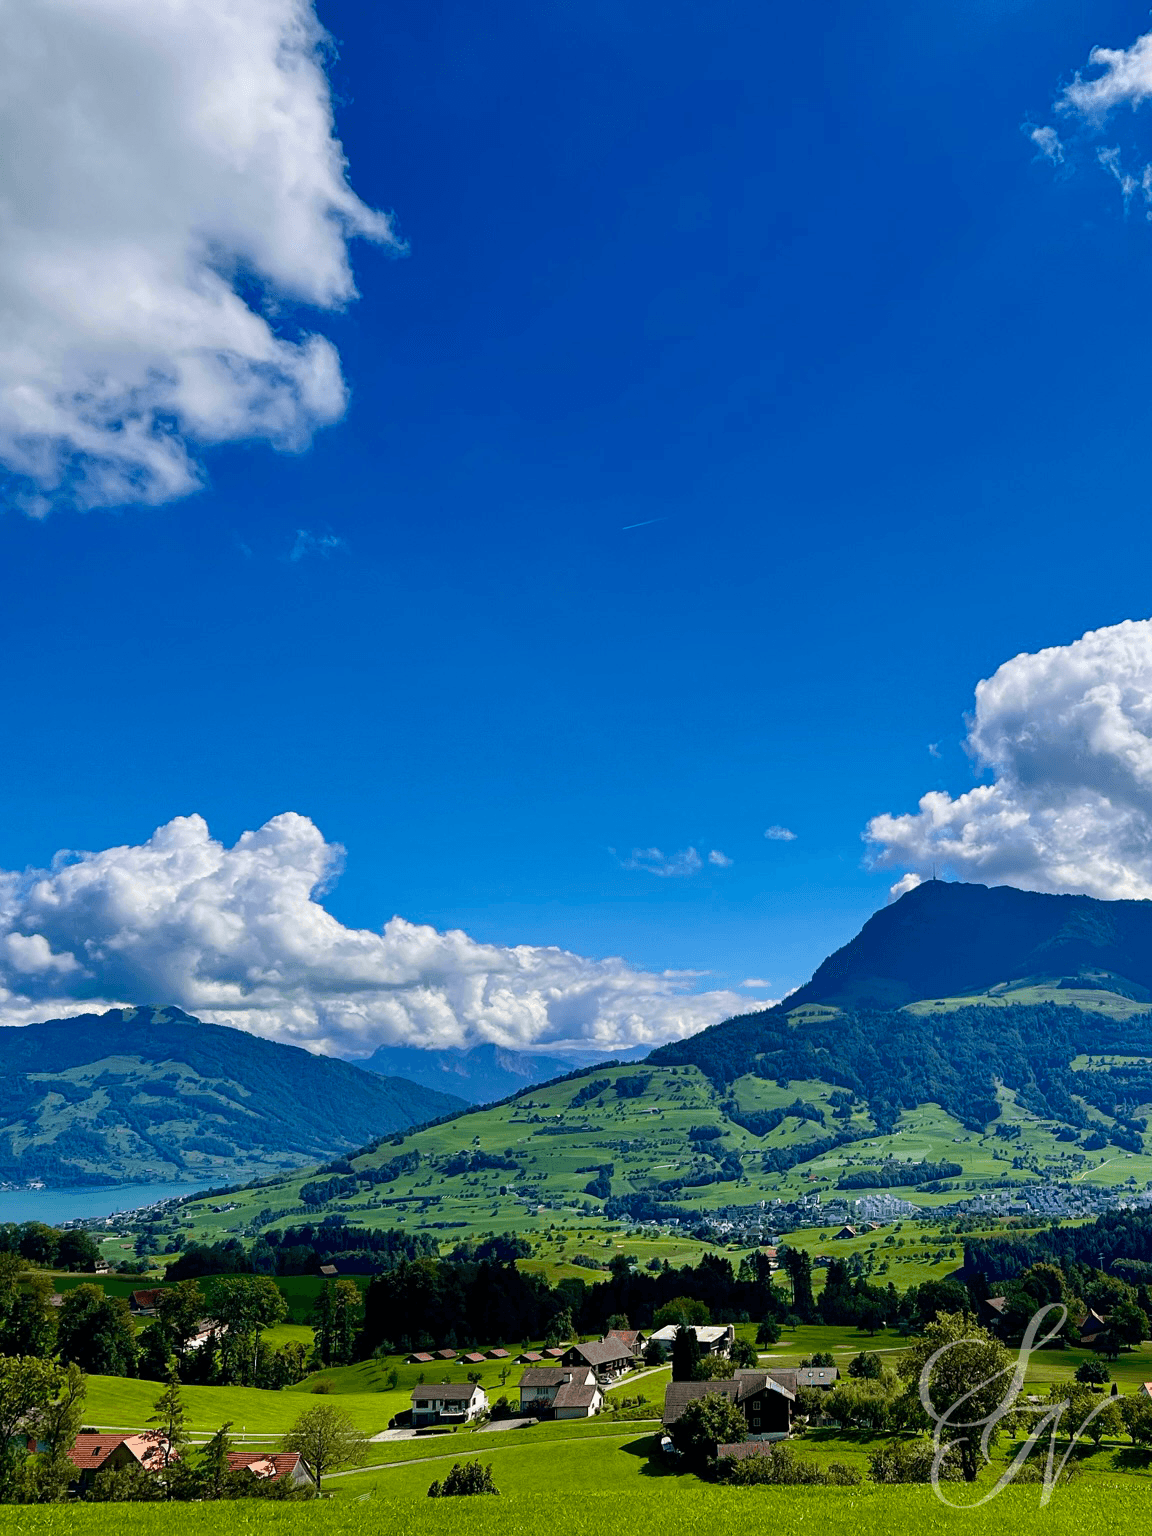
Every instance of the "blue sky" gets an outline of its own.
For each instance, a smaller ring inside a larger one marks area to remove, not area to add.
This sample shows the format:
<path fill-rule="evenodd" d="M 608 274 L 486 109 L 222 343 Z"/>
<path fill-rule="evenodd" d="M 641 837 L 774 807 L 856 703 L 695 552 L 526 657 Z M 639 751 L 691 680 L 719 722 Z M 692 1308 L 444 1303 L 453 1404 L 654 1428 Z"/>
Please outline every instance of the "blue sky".
<path fill-rule="evenodd" d="M 1148 25 L 1138 4 L 829 5 L 813 13 L 779 5 L 527 5 L 321 4 L 339 132 L 359 198 L 391 213 L 407 250 L 353 243 L 357 299 L 339 314 L 281 308 L 336 345 L 351 394 L 347 413 L 298 454 L 250 441 L 203 448 L 204 489 L 165 504 L 26 515 L 16 497 L 0 521 L 0 633 L 6 658 L 0 868 L 46 865 L 55 851 L 139 844 L 170 818 L 198 813 L 224 844 L 286 810 L 309 818 L 348 853 L 324 904 L 344 925 L 376 929 L 394 914 L 498 944 L 556 945 L 650 970 L 696 968 L 716 987 L 761 977 L 780 996 L 885 901 L 893 871 L 866 867 L 862 830 L 876 814 L 912 812 L 926 790 L 963 794 L 975 781 L 962 741 L 975 685 L 1011 658 L 1147 614 L 1151 227 L 1091 155 L 1054 167 L 1026 136 L 1098 44 L 1127 49 Z M 633 849 L 698 850 L 703 867 L 683 877 L 627 867 Z M 1127 108 L 1108 144 L 1144 130 Z"/>

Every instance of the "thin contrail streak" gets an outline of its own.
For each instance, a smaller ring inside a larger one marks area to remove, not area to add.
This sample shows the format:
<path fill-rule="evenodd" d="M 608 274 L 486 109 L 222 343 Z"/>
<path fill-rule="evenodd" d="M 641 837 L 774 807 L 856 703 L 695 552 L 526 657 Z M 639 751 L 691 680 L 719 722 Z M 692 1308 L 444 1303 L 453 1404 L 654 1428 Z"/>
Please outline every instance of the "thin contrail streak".
<path fill-rule="evenodd" d="M 629 525 L 622 525 L 622 531 L 626 531 L 633 529 L 651 525 L 664 520 L 663 518 L 655 518 Z"/>

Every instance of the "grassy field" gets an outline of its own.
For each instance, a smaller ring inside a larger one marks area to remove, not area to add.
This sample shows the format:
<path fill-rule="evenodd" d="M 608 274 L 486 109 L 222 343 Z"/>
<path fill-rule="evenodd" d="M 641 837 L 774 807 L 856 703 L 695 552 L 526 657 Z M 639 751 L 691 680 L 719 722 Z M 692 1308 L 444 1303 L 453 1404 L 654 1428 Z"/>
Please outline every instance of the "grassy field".
<path fill-rule="evenodd" d="M 403 1531 L 406 1536 L 430 1536 L 467 1531 L 470 1536 L 537 1536 L 543 1520 L 556 1536 L 663 1536 L 742 1536 L 759 1524 L 824 1536 L 969 1536 L 1094 1536 L 1141 1527 L 1152 1510 L 1152 1492 L 1136 1479 L 1125 1485 L 1086 1481 L 1056 1493 L 1047 1508 L 1041 1508 L 1037 1487 L 1013 1488 L 978 1510 L 955 1511 L 938 1504 L 930 1488 L 865 1486 L 846 1489 L 768 1488 L 738 1490 L 686 1484 L 679 1478 L 646 1478 L 641 1498 L 621 1498 L 619 1487 L 554 1500 L 546 1472 L 543 1487 L 493 1498 L 434 1500 L 370 1494 L 313 1505 L 283 1505 L 260 1503 L 181 1505 L 177 1515 L 183 1536 L 216 1536 L 232 1532 L 270 1536 L 358 1536 L 366 1530 Z M 0 1528 L 14 1536 L 105 1536 L 110 1524 L 107 1506 L 79 1505 L 9 1507 L 0 1514 Z M 115 1529 L 126 1536 L 167 1536 L 174 1522 L 171 1505 L 121 1505 L 115 1510 Z"/>

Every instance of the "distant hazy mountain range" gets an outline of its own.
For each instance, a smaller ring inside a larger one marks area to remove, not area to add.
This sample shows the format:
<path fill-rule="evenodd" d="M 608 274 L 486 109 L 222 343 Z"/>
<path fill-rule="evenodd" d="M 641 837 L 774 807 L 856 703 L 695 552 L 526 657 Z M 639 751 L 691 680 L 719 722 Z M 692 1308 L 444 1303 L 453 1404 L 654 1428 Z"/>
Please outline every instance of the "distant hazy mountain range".
<path fill-rule="evenodd" d="M 606 1054 L 617 1060 L 638 1060 L 651 1048 L 643 1046 L 605 1053 L 579 1052 L 560 1057 L 508 1050 L 490 1043 L 467 1049 L 428 1050 L 404 1046 L 382 1046 L 370 1057 L 356 1063 L 360 1068 L 405 1078 L 428 1088 L 456 1095 L 474 1104 L 494 1102 L 532 1084 L 544 1082 L 603 1059 Z"/>
<path fill-rule="evenodd" d="M 194 1019 L 178 1009 L 146 1007 L 0 1029 L 0 1182 L 24 1184 L 38 1179 L 51 1186 L 192 1178 L 218 1185 L 312 1163 L 345 1152 L 382 1133 L 402 1129 L 463 1107 L 463 1100 L 410 1081 L 364 1072 L 354 1065 Z"/>

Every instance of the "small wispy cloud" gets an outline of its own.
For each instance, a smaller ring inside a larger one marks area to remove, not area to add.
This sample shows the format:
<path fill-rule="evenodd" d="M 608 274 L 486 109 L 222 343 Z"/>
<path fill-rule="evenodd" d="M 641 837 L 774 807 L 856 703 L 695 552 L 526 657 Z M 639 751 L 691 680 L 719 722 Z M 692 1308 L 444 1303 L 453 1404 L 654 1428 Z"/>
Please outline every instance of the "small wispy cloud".
<path fill-rule="evenodd" d="M 722 852 L 714 849 L 709 852 L 708 859 L 708 864 L 722 868 L 730 868 L 734 863 L 733 859 Z"/>
<path fill-rule="evenodd" d="M 319 534 L 303 529 L 297 529 L 294 543 L 288 555 L 289 561 L 296 563 L 310 555 L 325 557 L 330 555 L 336 550 L 345 548 L 345 541 L 335 534 Z"/>
<path fill-rule="evenodd" d="M 1025 131 L 1031 141 L 1037 148 L 1038 153 L 1037 158 L 1044 158 L 1056 165 L 1063 164 L 1065 159 L 1064 147 L 1056 130 L 1048 125 L 1037 127 L 1025 124 Z"/>
<path fill-rule="evenodd" d="M 772 984 L 769 980 L 758 978 L 747 978 L 738 985 L 746 989 L 763 990 L 771 988 Z"/>
<path fill-rule="evenodd" d="M 694 846 L 667 856 L 657 847 L 645 849 L 633 849 L 629 856 L 620 860 L 621 866 L 627 869 L 644 871 L 662 878 L 688 877 L 696 873 L 703 867 L 703 861 Z"/>
<path fill-rule="evenodd" d="M 940 744 L 938 742 L 928 743 L 928 754 L 935 759 L 941 758 Z"/>
<path fill-rule="evenodd" d="M 787 827 L 779 825 L 772 825 L 766 829 L 764 835 L 766 839 L 774 841 L 788 842 L 796 840 L 797 834 Z"/>

